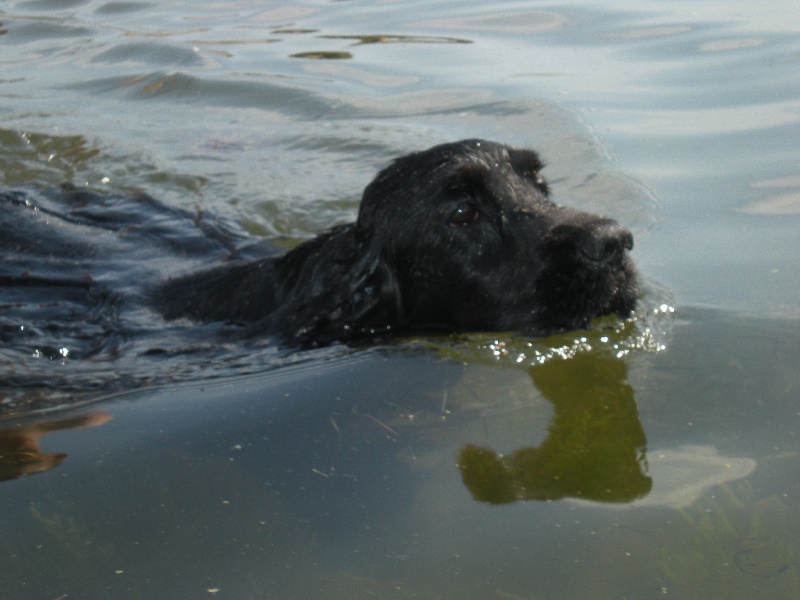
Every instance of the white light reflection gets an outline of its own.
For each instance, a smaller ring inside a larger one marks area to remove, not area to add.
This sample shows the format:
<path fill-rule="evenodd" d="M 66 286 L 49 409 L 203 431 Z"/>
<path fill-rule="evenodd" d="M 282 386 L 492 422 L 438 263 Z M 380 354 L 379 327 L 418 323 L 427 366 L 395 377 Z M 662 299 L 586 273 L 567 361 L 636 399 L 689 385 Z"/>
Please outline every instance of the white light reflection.
<path fill-rule="evenodd" d="M 596 329 L 570 339 L 567 334 L 558 335 L 548 338 L 528 340 L 510 335 L 507 339 L 494 339 L 479 346 L 497 361 L 509 360 L 516 364 L 542 364 L 554 358 L 569 359 L 582 352 L 609 352 L 618 359 L 635 352 L 660 352 L 666 349 L 671 327 L 671 318 L 675 311 L 674 307 L 666 303 L 662 303 L 654 307 L 637 311 L 636 315 L 627 320 L 609 325 L 608 320 L 599 319 Z"/>

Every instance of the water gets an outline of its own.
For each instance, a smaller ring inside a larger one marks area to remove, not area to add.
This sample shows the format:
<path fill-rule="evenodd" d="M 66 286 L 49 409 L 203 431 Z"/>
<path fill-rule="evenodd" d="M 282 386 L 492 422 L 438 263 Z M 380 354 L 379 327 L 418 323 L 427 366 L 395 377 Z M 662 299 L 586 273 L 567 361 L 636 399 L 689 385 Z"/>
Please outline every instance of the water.
<path fill-rule="evenodd" d="M 484 598 L 663 597 L 796 598 L 800 583 L 798 401 L 800 176 L 797 165 L 800 8 L 782 3 L 711 2 L 501 3 L 320 2 L 286 5 L 259 2 L 150 4 L 40 1 L 4 3 L 0 20 L 0 183 L 71 183 L 107 192 L 145 192 L 178 209 L 215 211 L 287 246 L 355 216 L 361 188 L 392 157 L 445 141 L 478 136 L 534 147 L 549 161 L 546 174 L 559 201 L 616 218 L 634 230 L 636 263 L 647 278 L 646 296 L 635 324 L 541 341 L 486 335 L 400 341 L 380 347 L 251 357 L 235 349 L 221 364 L 207 356 L 185 364 L 181 384 L 146 388 L 70 410 L 3 421 L 0 469 L 0 580 L 4 597 L 225 598 Z M 7 359 L 2 368 L 56 377 L 37 397 L 81 403 L 86 396 L 57 383 L 116 369 L 114 361 L 93 366 L 43 357 Z M 151 373 L 156 362 L 130 367 Z"/>

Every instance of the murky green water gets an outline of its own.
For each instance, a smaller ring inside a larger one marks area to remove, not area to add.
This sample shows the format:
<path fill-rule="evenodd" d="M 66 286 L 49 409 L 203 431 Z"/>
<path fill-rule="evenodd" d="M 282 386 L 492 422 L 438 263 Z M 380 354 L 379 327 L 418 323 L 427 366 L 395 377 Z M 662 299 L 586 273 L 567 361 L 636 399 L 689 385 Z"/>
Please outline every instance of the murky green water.
<path fill-rule="evenodd" d="M 559 201 L 610 215 L 634 229 L 636 262 L 649 281 L 639 320 L 622 331 L 600 331 L 544 340 L 478 335 L 455 340 L 403 340 L 389 346 L 283 357 L 281 366 L 256 375 L 233 362 L 230 378 L 212 383 L 203 378 L 213 365 L 196 364 L 196 382 L 140 391 L 68 411 L 0 422 L 0 595 L 5 598 L 661 598 L 796 598 L 800 583 L 799 399 L 800 177 L 798 170 L 800 9 L 785 3 L 704 2 L 636 3 L 435 2 L 169 3 L 34 0 L 0 5 L 0 184 L 70 181 L 97 189 L 146 192 L 176 206 L 216 210 L 241 220 L 250 231 L 288 243 L 354 217 L 362 187 L 389 158 L 443 141 L 479 136 L 537 148 L 550 163 L 545 172 Z M 0 364 L 0 376 L 21 369 L 70 373 L 71 364 L 33 358 Z"/>

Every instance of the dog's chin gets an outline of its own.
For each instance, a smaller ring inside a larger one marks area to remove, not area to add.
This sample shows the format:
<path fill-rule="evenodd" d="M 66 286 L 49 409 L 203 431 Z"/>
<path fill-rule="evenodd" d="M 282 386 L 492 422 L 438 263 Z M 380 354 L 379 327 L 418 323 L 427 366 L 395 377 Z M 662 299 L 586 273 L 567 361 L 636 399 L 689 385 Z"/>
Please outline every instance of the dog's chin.
<path fill-rule="evenodd" d="M 578 291 L 558 297 L 549 297 L 543 304 L 540 296 L 538 308 L 528 314 L 528 321 L 522 329 L 526 333 L 540 336 L 589 329 L 593 320 L 602 317 L 615 317 L 621 320 L 629 318 L 635 310 L 638 299 L 638 289 L 635 272 L 628 272 L 610 280 L 600 289 L 595 288 L 592 293 L 588 294 Z"/>
<path fill-rule="evenodd" d="M 611 286 L 610 298 L 606 302 L 602 302 L 593 310 L 587 315 L 586 325 L 587 327 L 594 318 L 614 316 L 621 320 L 631 317 L 635 310 L 638 298 L 638 289 L 635 274 L 631 273 L 622 278 Z"/>
<path fill-rule="evenodd" d="M 615 314 L 622 319 L 630 317 L 634 313 L 639 297 L 639 288 L 637 274 L 629 260 L 624 271 L 620 274 L 614 294 L 606 309 L 604 314 Z"/>

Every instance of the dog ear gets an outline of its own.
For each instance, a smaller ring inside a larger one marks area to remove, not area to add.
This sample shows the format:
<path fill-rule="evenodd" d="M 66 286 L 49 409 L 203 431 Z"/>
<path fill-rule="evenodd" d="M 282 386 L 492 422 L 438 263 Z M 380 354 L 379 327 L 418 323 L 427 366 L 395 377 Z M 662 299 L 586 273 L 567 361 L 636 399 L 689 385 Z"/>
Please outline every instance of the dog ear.
<path fill-rule="evenodd" d="M 351 224 L 338 227 L 298 247 L 280 259 L 276 265 L 280 299 L 274 312 L 256 325 L 256 329 L 266 330 L 277 335 L 290 343 L 305 346 L 325 345 L 333 342 L 386 333 L 393 330 L 402 320 L 402 300 L 396 276 L 378 249 L 372 248 L 368 241 L 356 235 L 355 226 Z"/>

